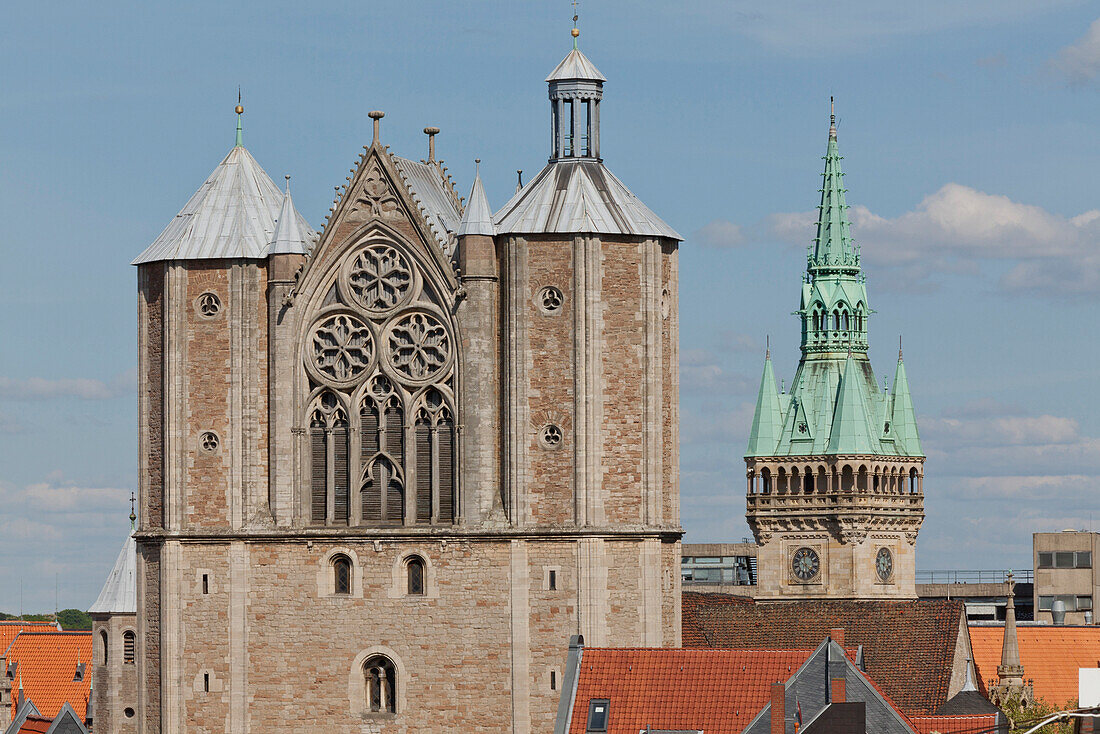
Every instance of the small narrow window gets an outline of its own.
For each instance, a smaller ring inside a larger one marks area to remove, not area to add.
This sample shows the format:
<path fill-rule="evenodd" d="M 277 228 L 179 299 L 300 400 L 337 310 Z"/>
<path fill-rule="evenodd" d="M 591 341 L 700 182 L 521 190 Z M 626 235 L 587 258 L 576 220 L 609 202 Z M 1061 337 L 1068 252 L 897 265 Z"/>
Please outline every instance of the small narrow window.
<path fill-rule="evenodd" d="M 548 573 L 548 586 L 551 591 L 557 590 L 557 570 L 551 569 Z"/>
<path fill-rule="evenodd" d="M 209 575 L 204 573 L 202 576 L 202 595 L 209 595 Z"/>
<path fill-rule="evenodd" d="M 338 595 L 349 595 L 351 592 L 351 561 L 346 556 L 340 555 L 333 560 L 334 584 L 334 593 Z"/>
<path fill-rule="evenodd" d="M 101 648 L 102 649 L 101 664 L 105 666 L 108 665 L 109 655 L 108 656 L 109 644 L 109 640 L 107 630 L 102 630 L 100 634 Z"/>
<path fill-rule="evenodd" d="M 415 556 L 406 561 L 407 579 L 407 593 L 410 595 L 423 595 L 425 592 L 425 585 L 424 581 L 425 571 L 424 561 L 420 558 Z"/>
<path fill-rule="evenodd" d="M 552 670 L 550 672 L 550 686 L 551 690 L 557 690 L 556 671 Z"/>
<path fill-rule="evenodd" d="M 126 631 L 124 634 L 124 664 L 134 664 L 135 660 L 135 645 L 136 639 L 134 631 Z"/>
<path fill-rule="evenodd" d="M 586 732 L 606 732 L 608 729 L 609 711 L 609 700 L 605 699 L 590 699 L 587 725 Z"/>
<path fill-rule="evenodd" d="M 203 690 L 208 693 L 210 690 L 210 673 L 203 673 Z"/>

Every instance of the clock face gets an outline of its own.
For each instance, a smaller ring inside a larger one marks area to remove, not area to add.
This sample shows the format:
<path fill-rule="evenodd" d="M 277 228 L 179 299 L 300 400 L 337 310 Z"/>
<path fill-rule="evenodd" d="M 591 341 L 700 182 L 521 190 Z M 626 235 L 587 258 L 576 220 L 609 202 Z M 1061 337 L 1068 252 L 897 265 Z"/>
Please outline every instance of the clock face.
<path fill-rule="evenodd" d="M 795 552 L 792 558 L 792 570 L 796 578 L 802 581 L 809 581 L 813 579 L 817 576 L 820 569 L 820 560 L 818 555 L 813 549 L 806 547 L 802 547 Z"/>
<path fill-rule="evenodd" d="M 876 572 L 881 581 L 887 581 L 891 578 L 893 567 L 893 560 L 891 551 L 886 548 L 880 548 L 876 558 Z"/>

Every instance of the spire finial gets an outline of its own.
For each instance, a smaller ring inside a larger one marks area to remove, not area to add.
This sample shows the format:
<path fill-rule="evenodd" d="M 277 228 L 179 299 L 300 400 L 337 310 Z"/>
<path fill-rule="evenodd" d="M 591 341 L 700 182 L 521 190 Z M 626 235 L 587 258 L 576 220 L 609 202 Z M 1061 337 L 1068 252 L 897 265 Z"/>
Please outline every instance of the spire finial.
<path fill-rule="evenodd" d="M 434 126 L 424 127 L 423 131 L 428 137 L 429 146 L 428 159 L 427 163 L 431 163 L 435 162 L 435 145 L 434 136 L 440 132 L 440 128 Z"/>
<path fill-rule="evenodd" d="M 368 117 L 373 120 L 373 136 L 372 145 L 378 144 L 380 140 L 380 120 L 384 117 L 385 113 L 382 111 L 375 110 L 368 113 Z"/>
<path fill-rule="evenodd" d="M 481 159 L 476 157 L 475 162 L 475 177 L 479 177 L 480 175 L 480 165 Z"/>
<path fill-rule="evenodd" d="M 573 48 L 575 51 L 578 47 L 577 39 L 581 33 L 577 27 L 578 17 L 579 17 L 577 12 L 578 0 L 572 0 L 572 4 L 574 12 L 573 19 L 573 26 L 571 33 L 573 40 Z"/>
<path fill-rule="evenodd" d="M 766 360 L 770 358 L 770 334 L 766 336 Z"/>
<path fill-rule="evenodd" d="M 837 137 L 836 121 L 834 96 L 830 96 L 830 121 L 829 136 L 831 140 L 835 140 Z"/>
<path fill-rule="evenodd" d="M 517 169 L 517 181 L 516 192 L 518 193 L 523 187 L 522 177 L 523 169 Z"/>
<path fill-rule="evenodd" d="M 235 109 L 237 116 L 236 136 L 235 141 L 235 147 L 243 147 L 243 139 L 242 116 L 244 111 L 244 107 L 241 103 L 241 90 L 238 86 L 238 102 Z"/>
<path fill-rule="evenodd" d="M 285 185 L 285 190 L 286 194 L 289 194 L 289 184 L 291 177 L 289 174 L 285 174 L 284 177 L 286 182 Z"/>
<path fill-rule="evenodd" d="M 130 500 L 131 506 L 131 512 L 129 517 L 131 524 L 131 531 L 133 532 L 136 527 L 136 520 L 135 507 L 136 497 L 134 492 L 131 492 L 131 496 Z"/>
<path fill-rule="evenodd" d="M 899 346 L 898 361 L 901 362 L 902 360 L 902 337 L 899 333 Z"/>

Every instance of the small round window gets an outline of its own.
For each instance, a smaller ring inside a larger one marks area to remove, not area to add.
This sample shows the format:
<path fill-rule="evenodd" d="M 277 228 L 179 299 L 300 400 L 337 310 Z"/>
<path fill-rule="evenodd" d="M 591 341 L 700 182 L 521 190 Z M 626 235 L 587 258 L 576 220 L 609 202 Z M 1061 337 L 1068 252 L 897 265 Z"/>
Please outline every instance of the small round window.
<path fill-rule="evenodd" d="M 201 434 L 199 438 L 199 444 L 200 448 L 204 453 L 211 454 L 216 453 L 220 446 L 220 440 L 217 434 L 211 431 L 206 431 Z"/>
<path fill-rule="evenodd" d="M 564 301 L 564 296 L 562 292 L 559 288 L 552 286 L 548 286 L 541 289 L 537 296 L 537 303 L 540 309 L 543 313 L 550 314 L 558 313 L 561 309 Z"/>
<path fill-rule="evenodd" d="M 544 448 L 553 449 L 560 447 L 564 439 L 564 434 L 559 426 L 552 424 L 548 424 L 541 429 L 539 433 L 539 442 Z"/>
<path fill-rule="evenodd" d="M 206 292 L 199 296 L 196 302 L 196 307 L 200 316 L 207 318 L 213 318 L 219 314 L 222 308 L 220 298 L 215 294 L 211 292 Z"/>
<path fill-rule="evenodd" d="M 133 718 L 135 714 L 135 709 L 128 707 L 124 709 L 124 714 L 126 718 Z"/>

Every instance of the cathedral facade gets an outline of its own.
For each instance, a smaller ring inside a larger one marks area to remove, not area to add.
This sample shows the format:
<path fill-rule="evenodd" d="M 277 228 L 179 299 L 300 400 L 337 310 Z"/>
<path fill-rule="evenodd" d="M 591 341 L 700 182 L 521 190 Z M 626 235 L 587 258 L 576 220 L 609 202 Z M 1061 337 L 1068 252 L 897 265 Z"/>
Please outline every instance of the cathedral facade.
<path fill-rule="evenodd" d="M 801 358 L 789 390 L 778 390 L 769 352 L 766 359 L 745 459 L 747 467 L 747 520 L 757 542 L 758 600 L 829 599 L 915 599 L 915 543 L 923 517 L 923 456 L 905 369 L 900 348 L 892 388 L 878 386 L 868 355 L 868 320 L 871 315 L 860 251 L 851 238 L 834 116 L 830 125 L 816 235 L 808 250 L 798 315 L 801 329 Z"/>
<path fill-rule="evenodd" d="M 576 46 L 549 77 L 552 148 L 547 166 L 494 215 L 478 177 L 463 201 L 434 154 L 434 127 L 426 161 L 399 158 L 382 143 L 380 112 L 372 112 L 374 138 L 355 162 L 320 233 L 315 233 L 242 144 L 239 105 L 237 144 L 160 236 L 137 260 L 139 287 L 140 508 L 137 541 L 137 729 L 144 732 L 347 731 L 548 731 L 554 722 L 568 638 L 580 632 L 591 645 L 680 646 L 677 235 L 602 164 L 599 117 L 605 79 Z"/>

